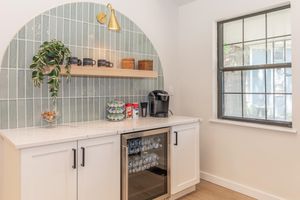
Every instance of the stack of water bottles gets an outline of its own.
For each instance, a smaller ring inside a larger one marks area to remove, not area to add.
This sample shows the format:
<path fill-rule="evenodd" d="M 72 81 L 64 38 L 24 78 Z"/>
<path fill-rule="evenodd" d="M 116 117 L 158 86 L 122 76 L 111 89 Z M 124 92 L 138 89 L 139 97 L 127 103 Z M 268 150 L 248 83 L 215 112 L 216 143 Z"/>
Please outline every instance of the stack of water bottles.
<path fill-rule="evenodd" d="M 159 136 L 155 136 L 151 137 L 147 137 L 143 138 L 132 139 L 128 141 L 128 155 L 129 153 L 128 167 L 129 173 L 135 173 L 146 170 L 159 165 L 159 157 L 155 152 L 156 149 L 162 148 L 161 139 Z M 148 151 L 152 151 L 151 153 Z"/>
<path fill-rule="evenodd" d="M 149 153 L 146 153 L 140 156 L 138 155 L 130 157 L 128 161 L 128 168 L 129 174 L 135 173 L 146 170 L 159 165 L 159 157 L 157 154 L 153 153 L 147 154 Z"/>
<path fill-rule="evenodd" d="M 140 138 L 134 139 L 128 141 L 128 151 L 129 155 L 134 154 L 140 153 L 141 152 L 150 150 L 155 149 L 162 148 L 161 139 L 161 138 L 157 136 L 157 137 Z"/>

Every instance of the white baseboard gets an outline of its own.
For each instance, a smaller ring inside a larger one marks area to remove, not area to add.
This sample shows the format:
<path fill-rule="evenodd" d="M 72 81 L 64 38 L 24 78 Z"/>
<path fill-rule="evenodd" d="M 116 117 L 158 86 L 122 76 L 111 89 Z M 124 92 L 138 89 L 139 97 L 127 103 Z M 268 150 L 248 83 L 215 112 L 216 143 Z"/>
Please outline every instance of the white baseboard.
<path fill-rule="evenodd" d="M 261 200 L 286 200 L 286 199 L 264 192 L 254 188 L 249 187 L 233 181 L 220 177 L 214 175 L 209 173 L 205 172 L 202 171 L 200 174 L 202 179 L 213 183 L 224 187 L 243 194 L 256 199 Z"/>

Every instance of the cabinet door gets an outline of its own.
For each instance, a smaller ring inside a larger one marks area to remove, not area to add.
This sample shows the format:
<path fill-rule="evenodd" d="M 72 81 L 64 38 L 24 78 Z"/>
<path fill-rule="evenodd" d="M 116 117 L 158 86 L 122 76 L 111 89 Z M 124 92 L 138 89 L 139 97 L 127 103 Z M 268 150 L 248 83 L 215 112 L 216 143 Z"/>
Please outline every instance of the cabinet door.
<path fill-rule="evenodd" d="M 200 179 L 200 171 L 199 167 L 200 161 L 200 155 L 199 148 L 200 144 L 199 137 L 199 123 L 192 123 L 194 124 L 181 125 L 172 127 L 171 136 L 171 193 L 175 194 L 188 188 L 199 183 Z"/>
<path fill-rule="evenodd" d="M 78 200 L 97 200 L 101 199 L 106 200 L 120 200 L 120 135 L 115 135 L 117 136 L 104 137 L 92 139 L 84 140 L 78 142 L 79 157 L 78 182 Z"/>
<path fill-rule="evenodd" d="M 74 166 L 74 155 L 76 155 L 77 142 L 72 142 L 68 143 L 65 143 L 34 148 L 23 150 L 21 152 L 21 200 L 76 200 L 77 182 L 76 183 L 77 171 L 76 166 Z"/>

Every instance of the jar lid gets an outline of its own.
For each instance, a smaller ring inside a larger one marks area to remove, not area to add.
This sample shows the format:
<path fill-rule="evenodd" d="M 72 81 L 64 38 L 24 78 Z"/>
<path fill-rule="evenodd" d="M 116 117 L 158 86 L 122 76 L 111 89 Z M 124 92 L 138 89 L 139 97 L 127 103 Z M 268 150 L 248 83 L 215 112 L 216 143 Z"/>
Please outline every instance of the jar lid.
<path fill-rule="evenodd" d="M 123 58 L 122 61 L 134 61 L 136 59 L 132 58 Z"/>
<path fill-rule="evenodd" d="M 139 104 L 137 103 L 132 103 L 132 105 L 134 108 L 138 108 L 139 106 Z"/>
<path fill-rule="evenodd" d="M 149 60 L 146 59 L 142 60 L 137 61 L 139 62 L 153 62 L 153 60 Z"/>

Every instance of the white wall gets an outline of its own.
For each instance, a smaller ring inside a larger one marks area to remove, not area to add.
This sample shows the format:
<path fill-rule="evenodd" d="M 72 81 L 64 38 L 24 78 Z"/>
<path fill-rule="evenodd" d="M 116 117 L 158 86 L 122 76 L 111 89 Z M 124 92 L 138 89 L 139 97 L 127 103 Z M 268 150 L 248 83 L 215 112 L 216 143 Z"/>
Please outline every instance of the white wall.
<path fill-rule="evenodd" d="M 213 123 L 209 122 L 215 115 L 214 111 L 215 106 L 214 99 L 216 93 L 215 82 L 216 64 L 215 60 L 216 56 L 216 21 L 246 14 L 279 5 L 285 2 L 281 0 L 198 0 L 179 8 L 179 29 L 178 54 L 180 59 L 178 68 L 176 72 L 177 76 L 182 78 L 180 83 L 176 87 L 182 96 L 176 96 L 174 100 L 182 105 L 177 111 L 182 114 L 199 116 L 204 119 L 201 136 L 201 170 L 208 173 L 290 200 L 296 200 L 300 199 L 300 135 L 260 129 Z M 300 13 L 300 4 L 299 0 L 292 0 L 292 25 L 293 76 L 293 110 L 294 116 L 293 124 L 295 129 L 300 129 L 300 80 L 299 76 L 300 72 L 300 58 L 299 54 L 300 48 L 300 29 L 299 25 Z"/>

